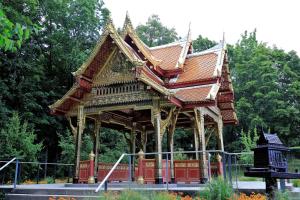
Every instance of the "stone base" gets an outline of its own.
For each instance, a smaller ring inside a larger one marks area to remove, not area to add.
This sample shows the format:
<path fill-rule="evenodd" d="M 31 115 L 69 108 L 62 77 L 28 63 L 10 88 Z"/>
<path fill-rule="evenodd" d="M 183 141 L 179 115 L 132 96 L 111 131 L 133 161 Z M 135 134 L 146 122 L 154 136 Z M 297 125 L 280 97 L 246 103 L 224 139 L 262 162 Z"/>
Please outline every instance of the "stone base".
<path fill-rule="evenodd" d="M 208 182 L 208 178 L 200 178 L 200 183 L 203 184 L 207 183 Z"/>
<path fill-rule="evenodd" d="M 155 178 L 155 184 L 163 184 L 163 178 L 161 177 L 157 178 Z"/>
<path fill-rule="evenodd" d="M 79 178 L 77 177 L 73 177 L 73 184 L 78 184 L 79 182 Z"/>

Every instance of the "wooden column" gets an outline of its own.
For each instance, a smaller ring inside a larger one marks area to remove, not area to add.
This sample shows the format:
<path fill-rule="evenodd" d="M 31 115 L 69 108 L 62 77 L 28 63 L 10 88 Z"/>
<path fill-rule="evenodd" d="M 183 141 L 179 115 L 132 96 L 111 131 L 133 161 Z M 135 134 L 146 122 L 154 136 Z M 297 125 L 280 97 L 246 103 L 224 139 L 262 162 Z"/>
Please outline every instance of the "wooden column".
<path fill-rule="evenodd" d="M 193 128 L 194 138 L 195 152 L 196 150 L 195 156 L 196 160 L 199 160 L 199 153 L 196 151 L 199 151 L 199 137 L 198 132 L 196 127 L 197 127 L 195 123 L 195 120 L 193 120 L 193 125 L 192 123 Z"/>
<path fill-rule="evenodd" d="M 221 116 L 220 116 L 217 122 L 217 134 L 218 148 L 219 150 L 224 151 L 223 136 L 223 121 Z"/>
<path fill-rule="evenodd" d="M 146 150 L 147 138 L 147 134 L 146 127 L 145 126 L 141 127 L 143 128 L 141 132 L 141 148 L 144 154 L 145 152 L 146 154 Z"/>
<path fill-rule="evenodd" d="M 174 137 L 175 125 L 174 128 L 172 128 L 173 126 L 168 129 L 168 146 L 170 153 L 170 162 L 171 178 L 171 182 L 174 183 L 175 183 L 174 165 Z"/>
<path fill-rule="evenodd" d="M 75 154 L 76 152 L 75 159 L 75 168 L 74 172 L 73 183 L 78 183 L 79 179 L 80 161 L 81 152 L 82 134 L 85 127 L 85 120 L 84 109 L 84 105 L 80 105 L 78 106 L 77 123 L 77 128 L 76 141 Z"/>
<path fill-rule="evenodd" d="M 220 151 L 224 152 L 223 135 L 223 121 L 221 115 L 217 121 L 217 138 L 218 150 L 222 150 Z M 222 157 L 220 153 L 218 153 L 217 156 L 218 171 L 218 175 L 223 175 L 223 170 Z"/>
<path fill-rule="evenodd" d="M 206 144 L 205 140 L 204 121 L 204 115 L 201 109 L 198 108 L 194 110 L 195 116 L 195 123 L 198 134 L 200 147 L 201 153 L 199 155 L 200 161 L 200 181 L 201 183 L 205 183 L 208 179 L 208 170 L 206 154 Z"/>
<path fill-rule="evenodd" d="M 161 121 L 161 117 L 159 100 L 154 99 L 153 102 L 153 106 L 151 114 L 152 122 L 154 127 L 156 146 L 156 152 L 157 154 L 155 155 L 156 163 L 155 182 L 158 184 L 162 184 L 163 183 L 162 172 L 162 146 Z"/>
<path fill-rule="evenodd" d="M 135 154 L 136 152 L 135 153 L 136 147 L 136 122 L 133 122 L 130 136 L 130 145 L 131 143 L 130 148 L 131 146 L 130 152 L 131 154 Z M 135 156 L 132 155 L 131 158 L 131 167 L 132 181 L 136 180 L 135 179 Z"/>
<path fill-rule="evenodd" d="M 171 180 L 172 183 L 175 183 L 174 163 L 174 134 L 175 132 L 177 119 L 179 114 L 179 110 L 173 111 L 172 109 L 172 115 L 170 123 L 168 130 L 168 144 L 169 150 L 171 155 L 170 156 Z"/>
<path fill-rule="evenodd" d="M 101 121 L 99 120 L 95 120 L 94 137 L 95 139 L 94 144 L 95 142 L 94 146 L 95 158 L 94 169 L 94 173 L 95 181 L 97 184 L 98 170 L 98 165 L 100 146 L 100 137 Z"/>

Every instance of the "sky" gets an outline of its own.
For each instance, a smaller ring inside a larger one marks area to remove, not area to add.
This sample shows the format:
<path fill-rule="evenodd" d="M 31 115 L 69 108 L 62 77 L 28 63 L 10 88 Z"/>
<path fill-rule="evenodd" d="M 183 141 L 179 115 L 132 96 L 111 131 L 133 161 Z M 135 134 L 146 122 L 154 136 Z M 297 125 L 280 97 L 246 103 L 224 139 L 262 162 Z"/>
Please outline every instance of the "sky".
<path fill-rule="evenodd" d="M 189 24 L 191 22 L 192 38 L 196 39 L 199 34 L 213 40 L 220 41 L 225 33 L 225 38 L 227 43 L 234 44 L 239 40 L 242 33 L 246 30 L 250 32 L 257 28 L 257 39 L 266 43 L 271 47 L 274 45 L 287 51 L 295 50 L 300 57 L 300 0 L 104 0 L 105 6 L 111 11 L 111 15 L 114 23 L 117 27 L 122 27 L 127 10 L 132 22 L 135 27 L 140 24 L 145 24 L 149 16 L 156 14 L 160 17 L 162 24 L 170 28 L 175 28 L 180 37 L 186 36 Z"/>

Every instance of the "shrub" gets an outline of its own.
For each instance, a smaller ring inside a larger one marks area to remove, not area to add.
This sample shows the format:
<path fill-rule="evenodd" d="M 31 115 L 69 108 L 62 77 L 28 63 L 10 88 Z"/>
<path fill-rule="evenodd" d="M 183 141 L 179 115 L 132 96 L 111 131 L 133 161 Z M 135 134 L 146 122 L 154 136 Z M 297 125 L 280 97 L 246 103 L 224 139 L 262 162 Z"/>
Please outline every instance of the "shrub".
<path fill-rule="evenodd" d="M 292 180 L 292 183 L 294 187 L 300 187 L 300 179 L 294 179 L 296 180 Z"/>
<path fill-rule="evenodd" d="M 210 182 L 207 186 L 204 191 L 200 192 L 200 198 L 203 198 L 207 200 L 227 200 L 232 198 L 234 193 L 232 186 L 225 181 L 220 177 L 218 177 Z"/>
<path fill-rule="evenodd" d="M 117 199 L 120 200 L 147 200 L 147 198 L 140 193 L 132 190 L 129 190 L 121 192 Z"/>
<path fill-rule="evenodd" d="M 55 183 L 55 179 L 52 177 L 46 177 L 46 179 L 45 179 L 47 183 L 47 184 L 51 184 Z"/>
<path fill-rule="evenodd" d="M 275 199 L 278 200 L 290 200 L 290 196 L 288 192 L 281 192 L 279 191 L 275 193 Z"/>

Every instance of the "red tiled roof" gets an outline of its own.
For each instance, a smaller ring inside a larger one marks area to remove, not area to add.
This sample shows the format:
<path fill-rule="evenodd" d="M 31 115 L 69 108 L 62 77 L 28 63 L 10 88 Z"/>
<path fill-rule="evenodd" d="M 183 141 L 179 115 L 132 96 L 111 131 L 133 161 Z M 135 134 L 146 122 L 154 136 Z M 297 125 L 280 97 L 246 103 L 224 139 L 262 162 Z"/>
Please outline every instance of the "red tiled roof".
<path fill-rule="evenodd" d="M 231 110 L 221 110 L 222 120 L 223 118 L 224 123 L 237 123 L 237 120 L 235 112 Z"/>
<path fill-rule="evenodd" d="M 175 97 L 184 102 L 199 102 L 208 100 L 206 98 L 208 95 L 212 87 L 212 85 L 206 85 L 208 86 L 200 87 L 188 88 L 184 88 L 180 89 L 175 92 Z"/>
<path fill-rule="evenodd" d="M 212 78 L 213 78 L 213 74 L 217 63 L 218 55 L 214 53 L 209 53 L 203 55 L 195 56 L 187 58 L 184 65 L 184 70 L 182 74 L 180 74 L 176 82 L 176 83 L 189 82 L 195 81 L 198 80 L 206 80 Z"/>
<path fill-rule="evenodd" d="M 161 47 L 150 49 L 150 50 L 153 56 L 157 58 L 162 60 L 159 67 L 164 70 L 173 70 L 177 69 L 175 68 L 177 63 L 183 47 L 182 48 L 181 43 L 177 44 L 179 45 L 175 45 L 163 47 L 159 48 Z"/>

